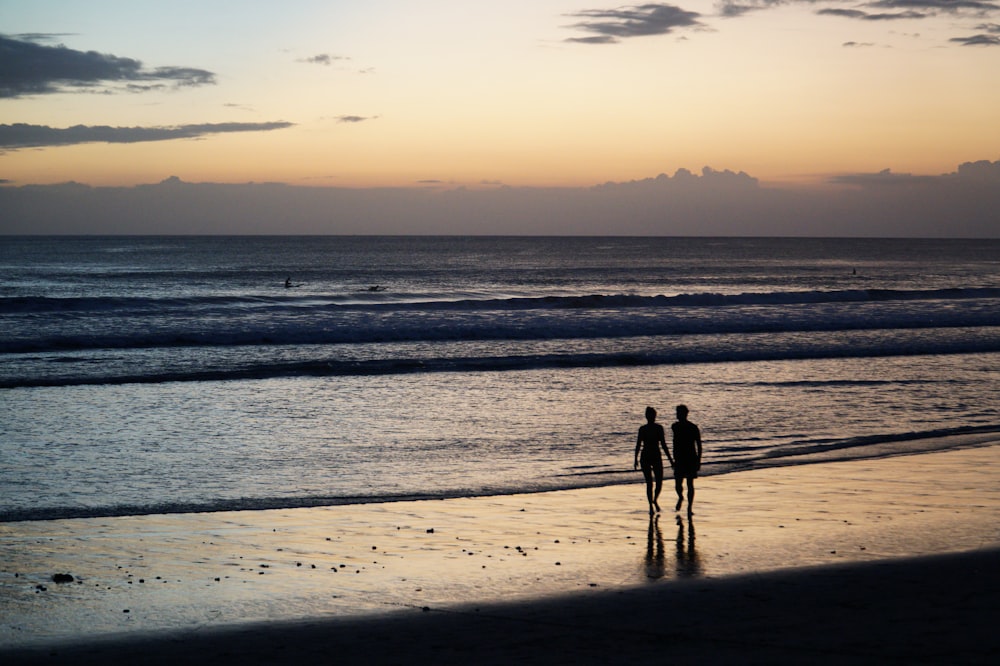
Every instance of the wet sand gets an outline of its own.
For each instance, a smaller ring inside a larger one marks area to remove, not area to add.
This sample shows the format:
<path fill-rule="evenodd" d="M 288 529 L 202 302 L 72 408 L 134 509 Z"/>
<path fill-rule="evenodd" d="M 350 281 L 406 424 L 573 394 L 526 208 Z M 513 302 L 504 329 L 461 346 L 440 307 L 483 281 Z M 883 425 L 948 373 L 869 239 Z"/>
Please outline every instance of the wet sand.
<path fill-rule="evenodd" d="M 712 663 L 995 663 L 1000 652 L 997 634 L 1000 543 L 1000 445 L 883 459 L 778 468 L 699 479 L 694 517 L 673 513 L 673 487 L 663 489 L 663 515 L 649 520 L 642 484 L 531 495 L 288 510 L 0 524 L 0 659 L 5 663 L 310 663 L 511 663 L 707 662 Z M 57 571 L 74 575 L 72 584 L 51 582 Z"/>

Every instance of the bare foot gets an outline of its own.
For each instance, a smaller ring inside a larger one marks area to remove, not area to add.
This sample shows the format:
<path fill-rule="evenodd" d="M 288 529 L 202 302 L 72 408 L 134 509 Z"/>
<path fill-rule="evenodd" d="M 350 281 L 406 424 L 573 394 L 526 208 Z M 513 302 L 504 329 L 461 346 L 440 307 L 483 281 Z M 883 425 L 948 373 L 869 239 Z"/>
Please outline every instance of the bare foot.
<path fill-rule="evenodd" d="M 675 511 L 679 511 L 682 505 L 683 499 L 679 498 L 675 506 Z"/>
<path fill-rule="evenodd" d="M 658 513 L 662 510 L 661 509 L 657 502 L 654 502 L 655 512 Z"/>

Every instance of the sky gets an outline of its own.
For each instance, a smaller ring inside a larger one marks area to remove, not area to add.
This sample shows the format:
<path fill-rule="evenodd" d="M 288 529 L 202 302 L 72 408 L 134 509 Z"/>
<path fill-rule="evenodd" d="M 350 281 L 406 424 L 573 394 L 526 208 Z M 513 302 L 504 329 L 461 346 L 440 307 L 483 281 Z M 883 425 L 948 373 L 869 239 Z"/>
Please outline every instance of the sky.
<path fill-rule="evenodd" d="M 237 193 L 276 191 L 298 212 L 299 225 L 250 220 L 254 232 L 363 230 L 375 213 L 359 200 L 389 190 L 403 199 L 394 216 L 417 208 L 429 221 L 445 213 L 433 206 L 465 197 L 460 214 L 487 219 L 496 232 L 575 231 L 571 220 L 537 227 L 551 216 L 584 215 L 600 191 L 607 211 L 628 186 L 633 197 L 657 191 L 638 208 L 670 205 L 675 224 L 580 221 L 587 232 L 684 233 L 732 210 L 744 212 L 741 223 L 718 221 L 708 231 L 723 233 L 822 233 L 822 227 L 760 225 L 761 217 L 819 211 L 830 235 L 841 232 L 830 205 L 854 216 L 845 228 L 867 231 L 889 211 L 924 212 L 915 234 L 1000 235 L 994 190 L 1000 190 L 1000 0 L 695 0 L 629 5 L 603 0 L 462 0 L 108 1 L 0 0 L 0 203 L 23 216 L 0 223 L 0 231 L 136 231 L 133 220 L 96 223 L 73 203 L 68 182 L 88 187 L 91 198 L 139 196 L 135 188 L 200 186 L 198 197 L 230 199 Z M 377 220 L 379 232 L 486 231 L 481 223 L 406 221 Z M 349 195 L 366 214 L 323 224 L 316 211 Z M 956 227 L 946 212 L 958 200 L 975 219 Z M 500 210 L 521 210 L 520 222 L 504 226 Z M 912 233 L 892 219 L 885 233 Z M 58 211 L 45 198 L 67 201 Z M 749 202 L 743 184 L 758 190 Z"/>

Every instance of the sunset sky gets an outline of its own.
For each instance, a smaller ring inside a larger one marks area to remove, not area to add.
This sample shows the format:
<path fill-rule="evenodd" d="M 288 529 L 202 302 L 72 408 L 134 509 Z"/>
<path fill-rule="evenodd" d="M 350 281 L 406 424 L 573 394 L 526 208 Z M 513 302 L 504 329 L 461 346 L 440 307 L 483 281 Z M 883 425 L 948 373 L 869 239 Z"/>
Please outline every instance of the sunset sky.
<path fill-rule="evenodd" d="M 373 187 L 578 187 L 672 175 L 679 169 L 745 172 L 765 185 L 819 185 L 856 174 L 891 173 L 934 176 L 954 172 L 961 163 L 1000 159 L 1000 2 L 965 0 L 798 1 L 794 0 L 690 0 L 629 6 L 598 0 L 471 0 L 106 1 L 0 0 L 0 181 L 15 186 L 77 182 L 96 187 L 158 183 L 171 175 L 192 183 L 276 182 L 300 186 Z"/>

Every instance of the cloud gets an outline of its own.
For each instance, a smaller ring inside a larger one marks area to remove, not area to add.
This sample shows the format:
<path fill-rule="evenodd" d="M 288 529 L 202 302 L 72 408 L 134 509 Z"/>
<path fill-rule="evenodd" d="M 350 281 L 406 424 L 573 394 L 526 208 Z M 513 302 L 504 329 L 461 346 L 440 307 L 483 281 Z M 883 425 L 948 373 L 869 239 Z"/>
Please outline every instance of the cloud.
<path fill-rule="evenodd" d="M 19 34 L 12 36 L 20 40 L 32 42 L 41 42 L 50 41 L 64 37 L 76 36 L 76 33 L 19 33 Z"/>
<path fill-rule="evenodd" d="M 969 181 L 992 181 L 1000 186 L 1000 160 L 993 162 L 986 160 L 982 160 L 974 162 L 967 162 L 960 165 L 954 176 Z"/>
<path fill-rule="evenodd" d="M 370 120 L 376 119 L 380 116 L 368 116 L 370 117 L 355 115 L 342 115 L 337 117 L 337 123 L 359 123 L 364 122 Z"/>
<path fill-rule="evenodd" d="M 724 0 L 718 4 L 720 13 L 723 17 L 738 17 L 751 12 L 765 10 L 782 5 L 787 4 L 784 0 Z"/>
<path fill-rule="evenodd" d="M 941 13 L 987 15 L 1000 10 L 1000 3 L 983 0 L 873 0 L 859 4 L 842 0 L 832 0 L 830 4 L 842 4 L 850 7 L 830 7 L 819 9 L 816 13 L 822 15 L 828 15 L 868 21 L 884 21 L 929 18 Z M 721 0 L 718 5 L 720 15 L 724 17 L 737 17 L 751 12 L 769 9 L 792 4 L 815 4 L 817 0 Z M 861 7 L 888 10 L 892 13 L 872 12 L 856 8 Z"/>
<path fill-rule="evenodd" d="M 738 17 L 753 11 L 759 11 L 792 4 L 817 4 L 821 1 L 828 5 L 815 11 L 816 15 L 837 17 L 868 22 L 885 22 L 929 19 L 944 14 L 965 18 L 989 16 L 1000 12 L 1000 1 L 982 0 L 869 0 L 860 4 L 847 0 L 720 0 L 717 6 L 720 17 Z M 950 38 L 950 44 L 960 44 L 964 46 L 1000 46 L 1000 25 L 993 23 L 982 23 L 971 28 L 980 32 L 971 36 Z M 869 42 L 847 41 L 841 46 L 851 48 L 876 46 Z"/>
<path fill-rule="evenodd" d="M 350 60 L 350 57 L 338 56 L 333 56 L 324 53 L 302 59 L 299 62 L 329 66 L 333 64 L 334 62 L 344 60 Z"/>
<path fill-rule="evenodd" d="M 133 143 L 196 138 L 211 134 L 240 132 L 269 131 L 294 126 L 288 122 L 268 122 L 264 123 L 219 123 L 193 124 L 169 127 L 120 127 L 79 125 L 67 128 L 58 128 L 20 123 L 0 125 L 0 150 L 16 150 L 24 148 L 63 146 L 87 143 Z"/>
<path fill-rule="evenodd" d="M 971 12 L 979 14 L 987 14 L 1000 10 L 1000 4 L 978 0 L 875 0 L 866 5 L 872 7 L 891 9 L 909 9 L 937 11 L 951 13 L 960 13 Z"/>
<path fill-rule="evenodd" d="M 781 188 L 763 185 L 747 173 L 705 168 L 699 174 L 681 168 L 674 174 L 626 182 L 611 182 L 591 187 L 449 187 L 446 181 L 422 181 L 423 187 L 373 188 L 294 186 L 276 183 L 219 184 L 185 182 L 174 176 L 157 184 L 128 187 L 92 187 L 78 183 L 0 186 L 0 234 L 160 233 L 165 234 L 365 234 L 628 235 L 912 237 L 1000 238 L 996 213 L 1000 206 L 1000 162 L 982 161 L 962 164 L 956 172 L 931 177 L 891 172 L 848 174 L 836 179 L 844 188 Z"/>
<path fill-rule="evenodd" d="M 748 14 L 791 5 L 826 5 L 816 10 L 816 14 L 869 22 L 888 22 L 929 19 L 944 14 L 965 18 L 976 17 L 980 18 L 1000 13 L 1000 0 L 869 0 L 858 3 L 853 0 L 717 0 L 713 17 L 738 18 Z M 680 28 L 707 30 L 705 15 L 665 3 L 649 3 L 608 9 L 589 9 L 565 15 L 582 20 L 565 27 L 582 31 L 586 34 L 569 38 L 564 41 L 588 44 L 614 44 L 631 37 L 669 34 Z M 951 43 L 986 46 L 1000 45 L 1000 39 L 992 37 L 997 33 L 997 24 L 987 23 L 974 28 L 984 32 L 972 36 L 950 39 Z M 870 45 L 851 41 L 844 46 Z"/>
<path fill-rule="evenodd" d="M 940 13 L 987 15 L 1000 11 L 1000 3 L 981 0 L 873 0 L 859 5 L 836 0 L 830 4 L 844 4 L 850 7 L 828 7 L 817 10 L 817 14 L 869 21 L 915 20 L 933 17 Z M 814 4 L 817 0 L 722 0 L 719 4 L 719 15 L 726 17 L 736 17 L 754 11 L 759 11 L 796 3 Z M 858 9 L 858 6 L 891 11 L 875 12 Z"/>
<path fill-rule="evenodd" d="M 855 186 L 870 189 L 877 189 L 902 187 L 962 184 L 980 185 L 985 184 L 997 187 L 1000 193 L 1000 161 L 993 162 L 983 160 L 975 162 L 962 163 L 955 172 L 938 176 L 917 176 L 906 173 L 894 173 L 889 169 L 874 173 L 843 174 L 831 178 L 829 182 L 834 184 Z"/>
<path fill-rule="evenodd" d="M 736 190 L 744 191 L 757 189 L 759 185 L 759 180 L 742 171 L 737 173 L 731 170 L 717 170 L 707 166 L 702 168 L 700 177 L 687 169 L 682 168 L 677 170 L 673 177 L 661 173 L 657 177 L 630 181 L 622 183 L 607 183 L 595 187 L 595 189 L 605 189 L 612 188 L 620 191 L 624 189 L 654 188 L 661 191 L 681 189 L 705 188 Z"/>
<path fill-rule="evenodd" d="M 695 27 L 703 25 L 698 19 L 701 15 L 696 12 L 687 11 L 673 5 L 656 3 L 605 10 L 585 10 L 568 15 L 584 20 L 566 27 L 578 29 L 592 34 L 588 36 L 570 38 L 565 41 L 580 43 L 599 44 L 618 43 L 621 39 L 644 36 L 669 34 L 678 28 Z"/>
<path fill-rule="evenodd" d="M 84 52 L 61 46 L 47 46 L 23 39 L 0 36 L 0 98 L 14 98 L 22 96 L 97 90 L 104 92 L 116 91 L 116 85 L 129 92 L 142 92 L 172 85 L 176 87 L 210 85 L 215 83 L 215 74 L 209 71 L 190 67 L 166 66 L 148 69 L 138 60 L 90 51 Z M 47 35 L 26 35 L 35 39 L 42 39 Z"/>
<path fill-rule="evenodd" d="M 914 176 L 910 174 L 896 174 L 888 168 L 876 173 L 841 174 L 828 179 L 832 184 L 853 186 L 865 188 L 880 188 L 902 186 L 910 186 L 916 184 L 928 184 L 933 183 L 936 177 L 928 176 Z"/>
<path fill-rule="evenodd" d="M 953 38 L 949 41 L 960 43 L 969 46 L 1000 46 L 1000 24 L 992 23 L 983 23 L 974 27 L 975 30 L 983 31 L 979 34 L 962 38 Z"/>
<path fill-rule="evenodd" d="M 826 8 L 815 12 L 820 15 L 829 15 L 869 21 L 909 20 L 922 19 L 933 15 L 910 10 L 897 13 L 880 13 L 874 14 L 859 10 L 853 9 Z"/>
<path fill-rule="evenodd" d="M 988 34 L 979 34 L 968 37 L 960 37 L 952 38 L 948 41 L 959 43 L 968 46 L 1000 46 L 1000 36 Z"/>

